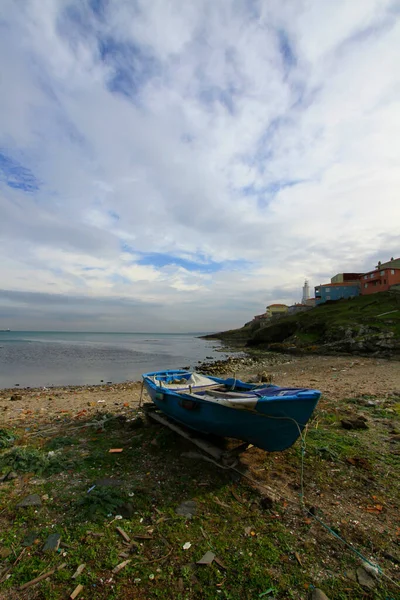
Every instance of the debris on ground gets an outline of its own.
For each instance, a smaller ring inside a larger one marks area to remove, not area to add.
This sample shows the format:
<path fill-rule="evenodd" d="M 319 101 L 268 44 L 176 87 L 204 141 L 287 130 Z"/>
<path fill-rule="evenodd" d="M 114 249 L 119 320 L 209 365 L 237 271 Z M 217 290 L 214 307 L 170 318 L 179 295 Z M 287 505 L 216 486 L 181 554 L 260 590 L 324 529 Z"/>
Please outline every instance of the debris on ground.
<path fill-rule="evenodd" d="M 17 508 L 38 507 L 42 505 L 42 502 L 38 494 L 31 494 L 26 497 L 17 504 L 16 507 Z"/>
<path fill-rule="evenodd" d="M 207 551 L 203 556 L 196 564 L 201 565 L 209 565 L 214 561 L 215 557 L 215 553 L 214 553 L 211 551 Z"/>
<path fill-rule="evenodd" d="M 71 600 L 75 600 L 82 591 L 83 589 L 83 585 L 79 584 L 78 585 L 73 591 L 70 595 L 69 597 Z"/>
<path fill-rule="evenodd" d="M 72 579 L 76 579 L 83 571 L 85 569 L 86 565 L 85 563 L 81 563 L 77 568 L 75 572 L 72 576 Z"/>
<path fill-rule="evenodd" d="M 61 540 L 61 535 L 58 533 L 53 533 L 55 534 L 50 534 L 47 539 L 43 548 L 43 552 L 56 552 L 59 548 Z"/>

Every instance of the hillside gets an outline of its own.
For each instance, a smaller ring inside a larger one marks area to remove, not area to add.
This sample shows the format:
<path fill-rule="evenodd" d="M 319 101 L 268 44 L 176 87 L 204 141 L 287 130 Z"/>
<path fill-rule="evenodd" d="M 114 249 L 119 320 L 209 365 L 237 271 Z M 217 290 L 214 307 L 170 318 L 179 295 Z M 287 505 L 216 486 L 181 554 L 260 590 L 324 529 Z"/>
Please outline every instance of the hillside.
<path fill-rule="evenodd" d="M 368 296 L 361 296 L 353 299 L 328 302 L 309 311 L 277 319 L 266 325 L 256 321 L 251 321 L 241 328 L 212 335 L 206 337 L 220 339 L 230 343 L 273 350 L 325 353 L 350 353 L 400 357 L 400 294 L 396 292 L 386 292 Z"/>

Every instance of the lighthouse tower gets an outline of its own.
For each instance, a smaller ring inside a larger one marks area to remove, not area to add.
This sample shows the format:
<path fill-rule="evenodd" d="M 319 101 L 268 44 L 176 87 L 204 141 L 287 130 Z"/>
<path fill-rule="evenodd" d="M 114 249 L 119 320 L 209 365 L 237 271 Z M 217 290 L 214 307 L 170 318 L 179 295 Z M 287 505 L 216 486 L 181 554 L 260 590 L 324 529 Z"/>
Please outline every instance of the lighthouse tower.
<path fill-rule="evenodd" d="M 304 286 L 303 287 L 302 304 L 306 304 L 306 302 L 310 297 L 309 289 L 309 285 L 308 280 L 305 280 Z"/>

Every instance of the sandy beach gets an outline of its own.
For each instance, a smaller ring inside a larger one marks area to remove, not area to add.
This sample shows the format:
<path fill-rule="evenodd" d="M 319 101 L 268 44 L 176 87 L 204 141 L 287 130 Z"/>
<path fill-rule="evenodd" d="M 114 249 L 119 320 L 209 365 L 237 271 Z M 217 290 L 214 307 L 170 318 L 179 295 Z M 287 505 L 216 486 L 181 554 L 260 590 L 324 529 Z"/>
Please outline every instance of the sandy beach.
<path fill-rule="evenodd" d="M 369 358 L 312 356 L 304 357 L 283 357 L 269 365 L 268 359 L 260 364 L 245 365 L 239 362 L 235 369 L 236 376 L 244 378 L 253 377 L 261 371 L 272 374 L 274 383 L 281 386 L 301 386 L 321 389 L 323 395 L 321 402 L 337 399 L 337 401 L 362 395 L 383 396 L 400 390 L 400 362 Z M 29 389 L 25 388 L 0 389 L 0 410 L 3 423 L 16 424 L 22 421 L 37 423 L 61 418 L 65 415 L 89 416 L 98 412 L 125 413 L 139 404 L 142 386 L 140 381 L 127 383 L 92 386 L 78 386 Z M 148 401 L 147 393 L 143 391 L 143 400 Z"/>

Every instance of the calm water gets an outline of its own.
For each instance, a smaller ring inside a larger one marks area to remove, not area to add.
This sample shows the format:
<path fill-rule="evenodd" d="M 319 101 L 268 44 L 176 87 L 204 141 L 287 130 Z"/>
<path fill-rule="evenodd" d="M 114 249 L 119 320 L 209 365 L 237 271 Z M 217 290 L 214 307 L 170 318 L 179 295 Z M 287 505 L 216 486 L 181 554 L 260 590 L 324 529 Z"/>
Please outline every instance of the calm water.
<path fill-rule="evenodd" d="M 30 387 L 56 385 L 68 385 L 99 384 L 103 381 L 122 382 L 128 380 L 137 380 L 143 372 L 187 366 L 194 367 L 197 362 L 209 357 L 222 358 L 221 353 L 215 352 L 219 345 L 217 341 L 207 341 L 188 334 L 92 333 L 45 332 L 0 332 L 0 388 L 14 387 L 18 383 L 21 387 Z"/>

